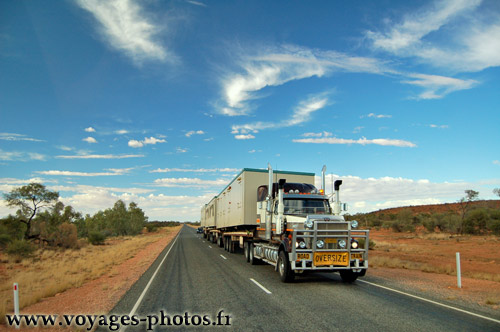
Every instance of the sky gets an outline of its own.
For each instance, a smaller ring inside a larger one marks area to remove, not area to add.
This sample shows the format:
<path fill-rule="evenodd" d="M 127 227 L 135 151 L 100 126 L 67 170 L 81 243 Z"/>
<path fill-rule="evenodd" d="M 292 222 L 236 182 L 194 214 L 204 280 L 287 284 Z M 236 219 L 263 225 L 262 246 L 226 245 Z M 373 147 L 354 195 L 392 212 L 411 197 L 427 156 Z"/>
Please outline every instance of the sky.
<path fill-rule="evenodd" d="M 390 207 L 455 202 L 465 196 L 464 189 L 478 190 L 480 199 L 494 199 L 493 189 L 500 187 L 500 2 L 496 0 L 394 1 L 303 1 L 113 0 L 19 1 L 0 1 L 0 189 L 2 193 L 36 181 L 59 193 L 61 201 L 86 215 L 109 208 L 118 200 L 137 203 L 151 220 L 199 221 L 201 207 L 217 194 L 244 168 L 266 168 L 269 162 L 277 170 L 317 173 L 317 186 L 323 165 L 327 166 L 327 193 L 331 192 L 331 180 L 343 179 L 340 200 L 349 204 L 349 213 L 367 212 Z M 0 202 L 0 217 L 16 212 Z"/>

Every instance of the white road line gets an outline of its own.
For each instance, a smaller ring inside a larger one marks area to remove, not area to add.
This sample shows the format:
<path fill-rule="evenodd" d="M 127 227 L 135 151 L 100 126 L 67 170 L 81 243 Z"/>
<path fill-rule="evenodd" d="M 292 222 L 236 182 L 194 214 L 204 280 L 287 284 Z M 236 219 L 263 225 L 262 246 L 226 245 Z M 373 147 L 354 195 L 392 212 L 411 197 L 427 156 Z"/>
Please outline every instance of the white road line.
<path fill-rule="evenodd" d="M 471 312 L 451 306 L 434 301 L 407 293 L 383 286 L 370 282 L 358 279 L 358 282 L 366 283 L 367 284 L 384 289 L 401 294 L 427 302 L 440 306 L 457 311 L 477 317 L 498 323 L 500 323 L 500 320 L 499 320 L 484 316 Z"/>
<path fill-rule="evenodd" d="M 213 247 L 209 245 L 209 248 L 211 248 Z"/>
<path fill-rule="evenodd" d="M 225 260 L 227 260 L 227 258 L 221 254 L 220 256 Z"/>
<path fill-rule="evenodd" d="M 264 291 L 264 292 L 268 294 L 272 294 L 273 293 L 268 290 L 263 286 L 255 280 L 252 278 L 249 279 Z"/>
<path fill-rule="evenodd" d="M 144 297 L 153 281 L 162 265 L 165 260 L 174 246 L 181 231 L 180 230 L 169 249 L 160 263 L 141 294 L 131 311 L 128 316 L 131 317 L 133 316 L 140 305 Z M 123 325 L 119 332 L 121 332 L 125 331 L 127 326 Z"/>

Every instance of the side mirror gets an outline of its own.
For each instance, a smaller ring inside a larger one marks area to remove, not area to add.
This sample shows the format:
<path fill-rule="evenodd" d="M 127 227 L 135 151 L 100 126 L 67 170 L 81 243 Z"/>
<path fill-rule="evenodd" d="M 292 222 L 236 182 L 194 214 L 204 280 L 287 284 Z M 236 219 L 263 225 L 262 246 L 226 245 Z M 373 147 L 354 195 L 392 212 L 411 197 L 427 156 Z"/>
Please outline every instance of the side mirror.
<path fill-rule="evenodd" d="M 348 204 L 346 203 L 342 203 L 342 211 L 348 211 Z"/>

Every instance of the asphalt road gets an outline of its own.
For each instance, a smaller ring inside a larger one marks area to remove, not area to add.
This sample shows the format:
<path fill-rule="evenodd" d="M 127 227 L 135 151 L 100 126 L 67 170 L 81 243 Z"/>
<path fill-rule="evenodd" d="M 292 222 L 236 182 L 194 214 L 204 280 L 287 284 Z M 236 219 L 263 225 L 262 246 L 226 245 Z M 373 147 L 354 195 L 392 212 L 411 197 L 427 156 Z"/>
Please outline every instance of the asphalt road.
<path fill-rule="evenodd" d="M 147 321 L 138 326 L 128 326 L 125 331 L 145 331 L 149 322 L 154 322 L 156 315 L 160 323 L 162 311 L 164 315 L 164 323 L 170 322 L 170 326 L 155 326 L 153 330 L 180 331 L 191 330 L 230 331 L 406 331 L 500 331 L 500 318 L 488 315 L 497 322 L 474 316 L 375 286 L 364 282 L 377 283 L 376 279 L 368 275 L 352 284 L 343 283 L 338 274 L 313 274 L 303 277 L 298 277 L 294 283 L 288 284 L 282 283 L 272 266 L 265 264 L 253 266 L 247 263 L 242 254 L 231 254 L 205 240 L 190 227 L 185 226 L 152 266 L 113 309 L 112 313 L 126 315 L 131 313 Z"/>

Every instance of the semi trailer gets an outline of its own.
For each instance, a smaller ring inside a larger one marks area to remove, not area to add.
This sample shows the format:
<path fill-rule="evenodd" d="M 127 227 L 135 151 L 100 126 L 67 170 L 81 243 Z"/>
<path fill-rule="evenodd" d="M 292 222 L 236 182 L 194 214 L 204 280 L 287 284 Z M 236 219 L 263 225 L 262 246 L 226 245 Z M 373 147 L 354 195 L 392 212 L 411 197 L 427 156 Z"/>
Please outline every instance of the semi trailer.
<path fill-rule="evenodd" d="M 269 164 L 267 169 L 257 169 L 245 168 L 217 195 L 201 208 L 201 225 L 203 229 L 203 236 L 232 254 L 239 248 L 243 249 L 245 260 L 253 265 L 264 262 L 274 266 L 283 282 L 292 282 L 296 275 L 312 272 L 338 272 L 344 282 L 354 282 L 357 278 L 365 275 L 368 267 L 369 230 L 359 230 L 357 221 L 346 221 L 341 214 L 346 209 L 339 196 L 342 180 L 336 180 L 331 198 L 325 192 L 325 178 L 326 166 L 322 168 L 321 187 L 320 191 L 314 186 L 315 174 L 303 172 L 274 171 Z"/>

